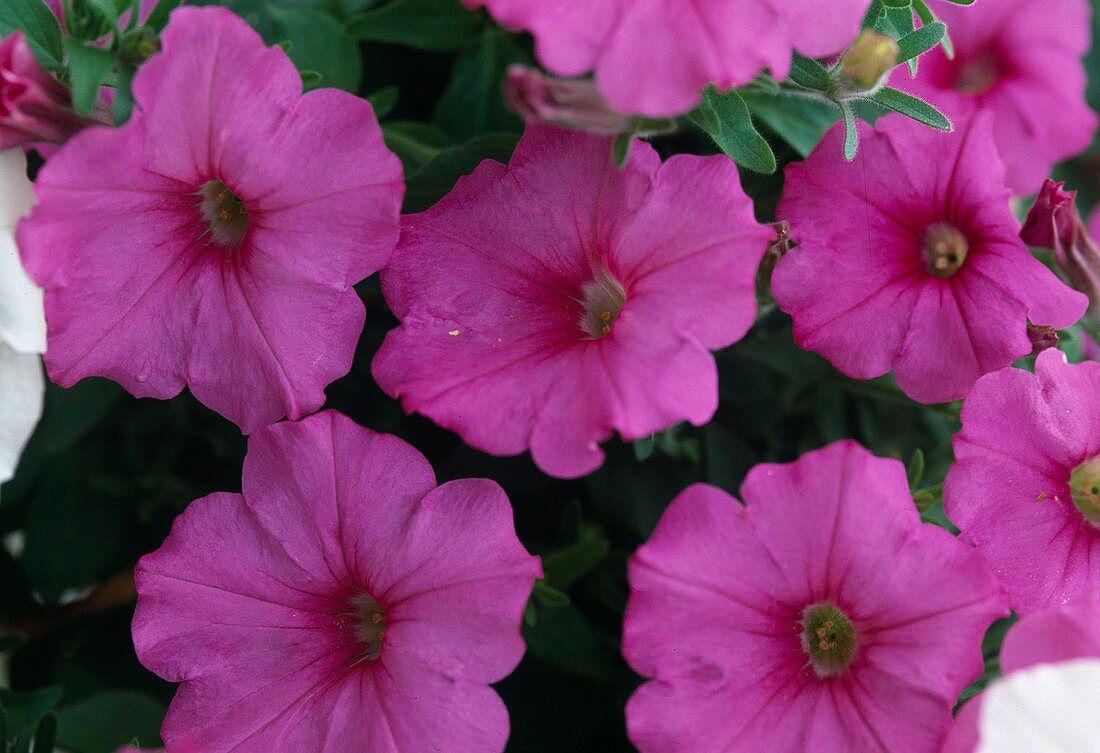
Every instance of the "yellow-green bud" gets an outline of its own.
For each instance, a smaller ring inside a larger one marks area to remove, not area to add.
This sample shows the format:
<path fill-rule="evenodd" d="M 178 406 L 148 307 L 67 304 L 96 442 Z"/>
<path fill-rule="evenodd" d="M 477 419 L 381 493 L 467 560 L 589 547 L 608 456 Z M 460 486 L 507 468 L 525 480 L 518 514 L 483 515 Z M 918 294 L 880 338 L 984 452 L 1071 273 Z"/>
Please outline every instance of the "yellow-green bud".
<path fill-rule="evenodd" d="M 840 59 L 839 68 L 841 78 L 848 87 L 857 90 L 873 90 L 897 63 L 899 49 L 896 41 L 889 36 L 870 30 L 863 30 Z"/>

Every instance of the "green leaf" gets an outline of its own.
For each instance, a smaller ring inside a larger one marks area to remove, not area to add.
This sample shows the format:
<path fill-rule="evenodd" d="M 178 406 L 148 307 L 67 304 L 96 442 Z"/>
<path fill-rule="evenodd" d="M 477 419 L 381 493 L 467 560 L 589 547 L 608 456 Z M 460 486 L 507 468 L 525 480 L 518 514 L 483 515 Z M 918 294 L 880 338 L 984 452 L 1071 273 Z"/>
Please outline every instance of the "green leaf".
<path fill-rule="evenodd" d="M 168 22 L 171 12 L 181 5 L 182 0 L 160 0 L 144 24 L 159 32 L 164 29 Z"/>
<path fill-rule="evenodd" d="M 54 753 L 56 743 L 57 727 L 57 718 L 52 712 L 42 717 L 37 726 L 34 736 L 33 753 Z"/>
<path fill-rule="evenodd" d="M 502 92 L 506 68 L 523 57 L 510 35 L 501 29 L 494 28 L 486 31 L 476 47 L 462 53 L 457 59 L 451 83 L 439 101 L 434 114 L 435 122 L 459 140 L 466 140 L 487 132 L 512 131 L 519 132 L 523 124 L 517 116 L 506 109 Z"/>
<path fill-rule="evenodd" d="M 124 124 L 129 118 L 132 113 L 134 102 L 132 88 L 132 83 L 135 72 L 132 68 L 124 67 L 118 73 L 114 99 L 112 106 L 112 122 L 117 126 Z"/>
<path fill-rule="evenodd" d="M 898 63 L 907 62 L 916 58 L 941 42 L 947 27 L 942 23 L 937 21 L 923 26 L 919 29 L 902 37 L 898 41 Z"/>
<path fill-rule="evenodd" d="M 357 45 L 338 20 L 324 13 L 305 7 L 289 7 L 268 1 L 267 9 L 275 26 L 276 36 L 291 42 L 291 47 L 288 55 L 300 71 L 314 71 L 320 74 L 324 85 L 339 88 L 354 93 L 358 90 L 361 76 L 362 65 Z M 311 80 L 305 88 L 314 88 L 318 82 Z"/>
<path fill-rule="evenodd" d="M 819 142 L 824 133 L 839 117 L 836 106 L 828 103 L 814 101 L 803 97 L 788 95 L 773 97 L 743 92 L 742 96 L 754 117 L 765 124 L 781 138 L 789 144 L 803 157 L 807 156 Z"/>
<path fill-rule="evenodd" d="M 864 16 L 861 25 L 861 29 L 866 29 L 873 28 L 879 21 L 885 13 L 885 8 L 882 0 L 873 0 Z"/>
<path fill-rule="evenodd" d="M 712 110 L 718 124 L 717 130 L 709 132 L 719 148 L 739 165 L 753 171 L 767 174 L 776 171 L 776 160 L 771 148 L 754 126 L 748 107 L 738 92 L 734 90 L 721 94 L 709 86 L 704 95 L 705 102 Z"/>
<path fill-rule="evenodd" d="M 825 91 L 830 87 L 829 71 L 819 61 L 805 57 L 795 52 L 793 54 L 790 75 L 790 79 L 801 86 L 814 90 Z"/>
<path fill-rule="evenodd" d="M 136 739 L 142 748 L 160 747 L 159 729 L 165 713 L 165 707 L 157 701 L 141 693 L 129 691 L 106 691 L 57 711 L 57 740 L 62 747 L 84 753 L 114 753 L 118 748 L 130 744 Z"/>
<path fill-rule="evenodd" d="M 603 534 L 599 526 L 592 523 L 582 523 L 578 538 L 575 543 L 546 554 L 541 557 L 546 582 L 560 589 L 568 589 L 599 566 L 610 551 L 610 544 Z"/>
<path fill-rule="evenodd" d="M 379 8 L 357 15 L 348 22 L 348 31 L 354 37 L 368 41 L 403 44 L 421 49 L 436 51 L 454 51 L 477 44 L 479 34 L 484 25 L 481 17 L 464 7 L 459 0 L 395 0 Z"/>
<path fill-rule="evenodd" d="M 907 476 L 910 489 L 915 489 L 919 484 L 924 474 L 925 466 L 925 457 L 923 451 L 918 447 L 913 453 L 907 468 Z"/>
<path fill-rule="evenodd" d="M 927 25 L 937 21 L 937 18 L 932 10 L 926 4 L 925 0 L 913 0 L 916 13 L 922 24 Z M 948 32 L 946 32 L 940 42 L 946 56 L 950 59 L 954 59 L 954 50 Z"/>
<path fill-rule="evenodd" d="M 849 103 L 845 102 L 839 105 L 845 128 L 844 151 L 844 157 L 846 161 L 852 161 L 857 153 L 859 141 L 859 133 L 854 113 Z"/>
<path fill-rule="evenodd" d="M 951 131 L 952 125 L 946 116 L 932 105 L 916 97 L 906 93 L 889 87 L 885 87 L 871 96 L 869 100 L 889 109 L 902 114 L 924 124 L 940 130 Z"/>
<path fill-rule="evenodd" d="M 422 211 L 432 205 L 451 190 L 459 178 L 471 172 L 485 159 L 494 159 L 505 164 L 510 158 L 518 138 L 515 134 L 495 133 L 476 137 L 461 145 L 441 152 L 408 179 L 404 209 L 406 213 Z"/>
<path fill-rule="evenodd" d="M 68 38 L 65 43 L 68 54 L 68 65 L 72 88 L 73 109 L 80 115 L 87 116 L 91 114 L 98 100 L 99 90 L 106 82 L 116 63 L 115 53 L 107 49 L 87 46 L 76 39 Z"/>
<path fill-rule="evenodd" d="M 570 604 L 570 599 L 566 594 L 556 588 L 547 584 L 545 580 L 540 579 L 535 581 L 533 591 L 533 597 L 542 605 L 553 608 L 558 608 L 566 606 Z"/>
<path fill-rule="evenodd" d="M 72 454 L 60 455 L 46 467 L 41 482 L 29 499 L 25 528 L 25 548 L 21 564 L 32 587 L 46 604 L 56 604 L 66 591 L 85 587 L 110 574 L 117 565 L 120 550 L 126 542 L 125 499 L 89 487 L 88 481 L 95 470 L 82 467 Z"/>
<path fill-rule="evenodd" d="M 392 111 L 398 100 L 399 94 L 399 90 L 397 86 L 388 86 L 377 90 L 368 95 L 367 98 L 374 110 L 376 118 L 380 120 L 385 117 Z"/>
<path fill-rule="evenodd" d="M 57 71 L 63 69 L 64 47 L 60 25 L 57 19 L 46 4 L 41 0 L 3 0 L 0 4 L 0 37 L 5 37 L 16 31 L 22 31 L 31 50 L 40 64 L 47 68 Z"/>
<path fill-rule="evenodd" d="M 410 175 L 444 151 L 457 145 L 449 135 L 434 125 L 417 121 L 392 121 L 383 124 L 383 135 L 387 147 L 401 159 L 407 176 Z"/>
<path fill-rule="evenodd" d="M 0 707 L 6 711 L 8 734 L 30 738 L 33 735 L 41 719 L 55 708 L 64 693 L 61 687 L 51 685 L 31 691 L 12 691 L 0 686 Z"/>
<path fill-rule="evenodd" d="M 612 144 L 612 155 L 615 166 L 621 168 L 627 164 L 634 137 L 632 132 L 627 131 L 617 135 Z"/>

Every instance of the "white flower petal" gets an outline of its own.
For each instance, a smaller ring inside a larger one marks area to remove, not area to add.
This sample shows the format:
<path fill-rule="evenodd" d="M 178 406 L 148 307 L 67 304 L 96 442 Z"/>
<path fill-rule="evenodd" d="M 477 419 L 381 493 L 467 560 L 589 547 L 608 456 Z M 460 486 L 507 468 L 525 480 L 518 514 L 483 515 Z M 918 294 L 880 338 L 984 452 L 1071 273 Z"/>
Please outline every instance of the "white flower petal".
<path fill-rule="evenodd" d="M 43 310 L 43 294 L 34 284 L 23 268 L 14 238 L 14 227 L 19 218 L 29 210 L 34 201 L 33 186 L 26 176 L 26 159 L 21 148 L 0 151 L 0 341 L 23 353 L 44 353 L 46 346 L 46 327 Z"/>
<path fill-rule="evenodd" d="M 14 239 L 10 232 L 0 228 L 0 341 L 20 352 L 42 354 L 46 348 L 46 324 L 44 316 L 42 291 L 34 285 L 22 266 Z"/>
<path fill-rule="evenodd" d="M 985 694 L 980 721 L 980 742 L 976 753 L 1100 753 L 1100 659 L 1091 658 L 1037 666 L 1017 672 L 992 686 Z"/>
<path fill-rule="evenodd" d="M 0 483 L 12 478 L 19 457 L 42 413 L 45 384 L 41 360 L 37 355 L 20 353 L 0 343 Z"/>
<path fill-rule="evenodd" d="M 26 175 L 27 165 L 25 154 L 19 147 L 0 151 L 0 229 L 12 229 L 21 217 L 29 211 L 35 200 L 33 185 Z"/>

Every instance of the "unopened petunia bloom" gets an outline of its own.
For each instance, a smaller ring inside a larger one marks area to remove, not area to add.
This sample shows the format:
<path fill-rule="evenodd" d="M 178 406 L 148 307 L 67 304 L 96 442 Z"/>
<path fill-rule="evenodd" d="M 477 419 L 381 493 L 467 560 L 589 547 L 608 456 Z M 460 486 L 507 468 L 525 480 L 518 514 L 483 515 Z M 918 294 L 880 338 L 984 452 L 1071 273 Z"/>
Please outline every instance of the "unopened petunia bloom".
<path fill-rule="evenodd" d="M 65 145 L 43 168 L 36 183 L 39 204 L 17 234 L 25 264 L 45 290 L 49 340 L 46 362 L 50 378 L 66 387 L 91 374 L 115 379 L 137 397 L 171 398 L 188 386 L 196 398 L 250 432 L 285 416 L 295 419 L 322 406 L 325 386 L 348 371 L 366 314 L 352 286 L 386 263 L 397 239 L 403 186 L 399 161 L 385 147 L 370 104 L 345 92 L 325 88 L 301 95 L 301 78 L 281 47 L 267 47 L 246 23 L 222 8 L 184 8 L 175 11 L 162 37 L 163 51 L 141 67 L 134 81 L 135 114 L 122 129 L 88 128 Z"/>
<path fill-rule="evenodd" d="M 545 75 L 539 70 L 521 65 L 512 65 L 508 69 L 504 87 L 504 94 L 508 106 L 528 123 L 542 123 L 607 135 L 616 135 L 633 128 L 637 119 L 612 110 L 599 94 L 593 81 L 582 79 L 563 79 Z"/>
<path fill-rule="evenodd" d="M 1011 367 L 981 378 L 962 406 L 962 430 L 953 441 L 957 460 L 945 478 L 944 509 L 952 522 L 962 530 L 962 538 L 981 550 L 1004 585 L 1014 609 L 1021 615 L 1073 601 L 1100 590 L 1100 363 L 1090 362 L 1070 366 L 1060 351 L 1048 350 L 1037 357 L 1034 374 Z"/>
<path fill-rule="evenodd" d="M 457 480 L 438 486 L 427 460 L 403 440 L 365 429 L 332 411 L 266 428 L 251 436 L 243 473 L 243 494 L 217 493 L 191 503 L 159 550 L 141 559 L 136 570 L 138 601 L 132 632 L 141 663 L 169 681 L 182 683 L 163 723 L 162 738 L 171 753 L 502 753 L 509 732 L 508 712 L 490 685 L 511 673 L 525 650 L 519 627 L 525 603 L 542 568 L 516 538 L 509 499 L 495 482 L 482 479 Z"/>
<path fill-rule="evenodd" d="M 69 91 L 38 63 L 20 31 L 0 40 L 0 150 L 22 145 L 60 144 L 79 130 L 91 124 L 91 120 L 80 117 L 73 111 Z"/>
<path fill-rule="evenodd" d="M 45 386 L 40 355 L 46 348 L 46 328 L 43 312 L 42 293 L 31 281 L 22 267 L 14 238 L 15 223 L 30 209 L 34 199 L 33 188 L 26 174 L 26 159 L 21 149 L 14 148 L 0 152 L 0 484 L 13 476 L 19 457 L 42 413 Z"/>
<path fill-rule="evenodd" d="M 870 0 L 739 0 L 733 3 L 728 0 L 463 0 L 471 8 L 486 7 L 496 20 L 509 28 L 527 30 L 534 36 L 538 59 L 551 72 L 565 76 L 576 76 L 593 71 L 599 90 L 614 108 L 627 113 L 658 117 L 677 115 L 698 104 L 704 86 L 711 83 L 723 89 L 749 84 L 764 68 L 777 78 L 787 77 L 793 49 L 813 57 L 840 53 L 856 36 Z"/>
<path fill-rule="evenodd" d="M 796 246 L 779 261 L 772 279 L 772 291 L 779 306 L 793 317 L 795 339 L 801 347 L 820 353 L 847 376 L 866 380 L 893 370 L 899 387 L 912 398 L 926 404 L 961 399 L 980 375 L 1002 368 L 1033 351 L 1028 324 L 1063 330 L 1078 320 L 1086 310 L 1087 298 L 1067 286 L 1030 254 L 1018 235 L 1021 227 L 1010 211 L 1003 169 L 991 132 L 990 115 L 980 114 L 950 134 L 936 132 L 899 115 L 881 118 L 875 130 L 861 124 L 861 147 L 853 164 L 842 157 L 843 126 L 833 127 L 805 162 L 790 165 L 777 216 L 790 222 Z"/>
<path fill-rule="evenodd" d="M 983 108 L 992 112 L 995 143 L 1007 166 L 1007 183 L 1016 194 L 1034 194 L 1056 163 L 1081 152 L 1089 145 L 1098 120 L 1085 101 L 1086 75 L 1082 60 L 1091 42 L 1088 0 L 990 0 L 970 8 L 943 1 L 936 6 L 936 14 L 947 24 L 956 54 L 951 60 L 940 47 L 921 57 L 918 75 L 914 80 L 903 66 L 895 71 L 890 82 L 930 101 L 953 118 L 963 118 Z"/>
<path fill-rule="evenodd" d="M 647 680 L 626 706 L 629 736 L 641 753 L 938 753 L 958 693 L 982 673 L 981 637 L 994 619 L 1007 613 L 1003 597 L 982 556 L 940 528 L 921 524 L 900 461 L 877 458 L 854 442 L 844 441 L 810 453 L 791 465 L 761 464 L 750 471 L 742 487 L 743 505 L 723 491 L 703 484 L 688 488 L 668 507 L 650 540 L 637 551 L 628 565 L 631 594 L 625 617 L 623 651 L 628 663 Z"/>
<path fill-rule="evenodd" d="M 957 716 L 941 753 L 1094 753 L 1100 749 L 1100 715 L 1095 713 L 1100 696 L 1100 593 L 1085 601 L 1029 615 L 1011 627 L 1006 636 L 1000 654 L 1000 665 L 1005 677 L 965 704 Z"/>
<path fill-rule="evenodd" d="M 376 380 L 389 395 L 401 398 L 404 407 L 459 433 L 469 445 L 500 456 L 530 451 L 537 465 L 551 475 L 577 478 L 602 464 L 600 444 L 616 431 L 626 440 L 638 439 L 685 420 L 701 426 L 717 409 L 717 371 L 710 350 L 727 346 L 744 335 L 755 316 L 754 275 L 772 233 L 754 221 L 752 205 L 740 187 L 736 166 L 727 158 L 678 155 L 663 164 L 647 143 L 637 142 L 623 170 L 612 164 L 611 139 L 535 125 L 528 128 L 508 166 L 487 160 L 429 211 L 405 217 L 398 249 L 382 276 L 383 293 L 402 324 L 388 335 L 372 366 Z"/>

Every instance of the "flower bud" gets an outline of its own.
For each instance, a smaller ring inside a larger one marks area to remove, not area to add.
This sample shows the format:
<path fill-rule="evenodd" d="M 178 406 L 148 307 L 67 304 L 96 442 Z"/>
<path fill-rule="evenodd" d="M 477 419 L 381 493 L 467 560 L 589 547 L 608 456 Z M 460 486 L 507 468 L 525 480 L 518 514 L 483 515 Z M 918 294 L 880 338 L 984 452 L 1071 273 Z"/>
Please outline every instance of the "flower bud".
<path fill-rule="evenodd" d="M 1052 348 L 1056 348 L 1059 343 L 1059 336 L 1056 330 L 1052 327 L 1044 325 L 1038 325 L 1028 322 L 1027 327 L 1027 334 L 1032 345 L 1032 356 L 1036 356 L 1043 351 Z"/>
<path fill-rule="evenodd" d="M 505 98 L 509 107 L 529 123 L 546 123 L 572 129 L 607 135 L 615 135 L 635 129 L 635 119 L 611 109 L 599 94 L 593 81 L 581 79 L 564 79 L 548 76 L 535 69 L 514 64 L 508 69 L 505 84 Z"/>
<path fill-rule="evenodd" d="M 1095 320 L 1100 316 L 1100 251 L 1085 227 L 1076 205 L 1076 191 L 1066 191 L 1063 184 L 1047 179 L 1026 218 L 1020 233 L 1021 239 L 1030 246 L 1052 250 L 1057 264 L 1071 285 L 1088 296 L 1090 301 L 1089 315 Z"/>
<path fill-rule="evenodd" d="M 69 92 L 39 65 L 21 33 L 16 32 L 0 41 L 0 149 L 40 142 L 61 143 L 91 122 L 76 115 L 72 110 Z"/>
<path fill-rule="evenodd" d="M 125 34 L 121 41 L 119 55 L 122 62 L 135 68 L 139 66 L 149 58 L 161 50 L 161 45 L 157 33 L 149 27 L 139 27 Z"/>
<path fill-rule="evenodd" d="M 870 30 L 863 30 L 841 58 L 838 70 L 842 81 L 848 89 L 857 91 L 872 90 L 878 87 L 887 75 L 896 65 L 899 52 L 897 42 L 889 36 Z"/>

